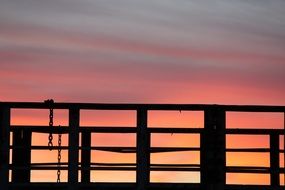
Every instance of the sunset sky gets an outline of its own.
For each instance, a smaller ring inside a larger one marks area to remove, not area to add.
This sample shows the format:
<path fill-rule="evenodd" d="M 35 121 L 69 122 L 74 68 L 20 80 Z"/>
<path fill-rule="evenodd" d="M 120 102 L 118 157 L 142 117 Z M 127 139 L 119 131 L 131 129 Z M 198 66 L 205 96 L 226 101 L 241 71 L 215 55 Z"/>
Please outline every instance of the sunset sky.
<path fill-rule="evenodd" d="M 0 0 L 0 101 L 42 101 L 51 97 L 58 102 L 143 103 L 180 103 L 285 105 L 285 0 L 253 0 L 249 1 L 243 0 L 145 0 L 141 1 L 123 0 Z M 18 114 L 14 122 L 19 124 L 32 122 L 44 124 L 48 118 L 40 114 L 36 119 L 24 114 Z M 284 122 L 283 114 L 273 116 L 276 120 L 266 123 L 282 129 Z M 184 127 L 188 121 L 186 116 L 185 121 L 171 120 L 172 125 L 180 124 Z M 160 124 L 166 116 L 157 116 L 153 123 Z M 130 119 L 123 117 L 118 120 L 124 124 Z M 264 137 L 257 141 L 266 144 Z M 257 119 L 258 126 L 265 124 Z M 65 113 L 61 113 L 59 117 L 64 118 Z M 184 179 L 183 174 L 176 179 Z M 248 123 L 248 116 L 243 123 Z M 161 142 L 164 137 L 157 137 Z M 40 143 L 39 135 L 36 142 Z M 127 160 L 131 157 L 118 159 Z M 90 118 L 85 123 L 91 123 Z M 203 125 L 197 121 L 196 125 Z M 163 176 L 167 179 L 169 174 Z M 162 179 L 161 176 L 154 179 Z"/>

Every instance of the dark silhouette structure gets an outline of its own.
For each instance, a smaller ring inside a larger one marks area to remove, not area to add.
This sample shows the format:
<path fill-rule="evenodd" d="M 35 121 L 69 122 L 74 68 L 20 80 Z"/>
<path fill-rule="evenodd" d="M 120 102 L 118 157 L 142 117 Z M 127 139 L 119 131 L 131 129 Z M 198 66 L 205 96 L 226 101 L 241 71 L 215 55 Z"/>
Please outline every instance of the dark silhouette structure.
<path fill-rule="evenodd" d="M 0 145 L 0 190 L 42 189 L 44 190 L 55 189 L 81 190 L 88 189 L 107 190 L 111 189 L 134 190 L 180 189 L 197 190 L 281 190 L 285 187 L 280 185 L 280 179 L 284 171 L 284 167 L 280 167 L 280 154 L 284 152 L 284 147 L 280 149 L 280 139 L 285 136 L 285 131 L 281 129 L 227 129 L 226 124 L 226 112 L 276 112 L 285 113 L 285 106 L 250 106 L 234 105 L 156 104 L 110 104 L 88 103 L 57 103 L 49 100 L 44 103 L 30 102 L 0 102 L 0 134 L 1 138 Z M 204 128 L 148 128 L 148 114 L 150 110 L 204 111 Z M 80 127 L 80 110 L 132 110 L 137 112 L 137 127 L 102 127 L 96 126 Z M 68 146 L 53 146 L 52 150 L 68 150 L 68 163 L 61 162 L 60 157 L 58 163 L 31 163 L 31 150 L 49 150 L 50 146 L 32 146 L 31 140 L 33 133 L 68 134 Z M 190 147 L 186 148 L 176 147 L 151 147 L 150 141 L 151 135 L 157 133 L 169 133 L 198 134 L 200 138 L 200 147 Z M 11 126 L 11 109 L 50 109 L 51 113 L 49 126 Z M 234 167 L 226 165 L 226 152 L 266 152 L 270 154 L 270 167 Z M 91 137 L 92 133 L 125 133 L 136 134 L 137 147 L 97 147 L 91 146 Z M 200 164 L 186 164 L 182 165 L 176 164 L 150 164 L 150 154 L 160 152 L 175 152 L 177 151 L 200 151 Z M 150 171 L 200 171 L 201 183 L 150 183 Z M 229 134 L 267 135 L 270 140 L 270 148 L 226 148 L 226 137 Z M 90 183 L 90 174 L 91 170 L 136 171 L 136 183 L 131 183 Z M 136 153 L 136 163 L 123 164 L 91 163 L 91 150 L 97 150 L 124 153 Z M 270 174 L 270 185 L 232 185 L 226 184 L 226 173 L 235 173 Z M 30 182 L 31 170 L 66 170 L 68 174 L 68 182 L 50 183 Z M 53 109 L 64 109 L 69 111 L 69 125 L 65 127 L 53 127 Z M 79 171 L 81 174 L 79 183 Z M 10 144 L 10 137 L 13 138 Z"/>

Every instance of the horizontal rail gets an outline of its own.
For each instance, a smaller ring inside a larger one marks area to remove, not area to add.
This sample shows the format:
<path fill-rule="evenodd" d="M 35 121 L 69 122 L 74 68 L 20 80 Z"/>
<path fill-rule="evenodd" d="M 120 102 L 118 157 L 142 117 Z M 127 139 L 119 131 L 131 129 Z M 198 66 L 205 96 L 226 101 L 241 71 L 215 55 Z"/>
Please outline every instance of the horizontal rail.
<path fill-rule="evenodd" d="M 98 166 L 82 167 L 78 166 L 79 170 L 91 170 L 118 171 L 136 171 L 137 169 L 137 167 L 122 167 L 124 166 L 119 167 L 115 166 L 111 167 Z M 38 166 L 22 167 L 12 166 L 8 168 L 14 170 L 68 170 L 68 166 Z M 177 167 L 179 168 L 169 167 L 151 167 L 150 170 L 153 171 L 182 171 L 180 172 L 200 171 L 200 168 L 194 168 L 196 167 L 191 168 L 189 167 L 185 168 Z"/>
<path fill-rule="evenodd" d="M 200 165 L 198 164 L 150 164 L 151 166 L 156 167 L 198 167 L 199 169 Z M 93 166 L 136 166 L 136 163 L 103 163 L 91 162 L 90 165 Z M 54 166 L 61 165 L 59 166 L 68 165 L 68 162 L 63 162 L 59 163 L 55 162 L 50 162 L 48 163 L 32 163 L 29 165 L 34 166 Z M 79 164 L 80 165 L 81 165 L 80 161 Z"/>
<path fill-rule="evenodd" d="M 10 130 L 10 131 L 25 130 L 29 130 L 33 132 L 44 133 L 64 134 L 70 133 L 69 132 L 69 127 L 65 126 L 58 127 L 58 126 L 51 127 L 47 126 L 38 126 L 18 125 L 11 125 Z M 137 128 L 133 127 L 79 127 L 79 132 L 85 132 L 104 133 L 135 133 L 137 132 Z"/>
<path fill-rule="evenodd" d="M 93 146 L 89 147 L 79 147 L 79 150 L 94 150 L 111 152 L 124 153 L 136 153 L 136 147 L 113 147 L 107 146 L 109 147 L 99 146 Z M 200 147 L 151 147 L 150 150 L 151 153 L 174 152 L 189 151 L 200 151 Z M 225 150 L 227 151 L 225 152 L 246 152 L 263 153 L 270 152 L 270 148 L 229 148 Z M 31 150 L 51 150 L 49 149 L 56 150 L 60 149 L 63 150 L 68 150 L 68 146 L 60 146 L 62 147 L 56 146 L 50 147 L 46 146 L 42 146 L 38 145 L 39 146 L 30 146 Z M 24 148 L 24 146 L 10 146 L 10 149 L 14 149 Z M 280 149 L 279 152 L 284 154 L 284 150 Z"/>
<path fill-rule="evenodd" d="M 198 133 L 202 133 L 203 129 L 204 128 L 148 128 L 148 131 L 151 133 L 195 133 L 193 134 Z"/>
<path fill-rule="evenodd" d="M 229 111 L 256 112 L 285 112 L 285 106 L 265 105 L 228 105 L 206 104 L 119 104 L 97 103 L 54 103 L 52 108 L 59 109 L 68 109 L 73 108 L 82 109 L 115 110 L 136 110 L 140 109 L 153 110 L 171 110 L 200 111 L 213 108 L 218 108 L 225 111 Z M 17 108 L 38 109 L 48 109 L 49 105 L 42 102 L 0 102 L 0 106 L 5 106 L 11 108 Z"/>
<path fill-rule="evenodd" d="M 150 168 L 150 171 L 186 171 L 184 172 L 194 171 L 201 172 L 200 165 L 190 164 L 167 164 L 161 165 L 163 164 L 156 165 L 158 164 L 152 164 Z M 104 164 L 97 164 L 86 167 L 79 166 L 79 170 L 99 170 L 120 171 L 136 171 L 137 168 L 135 164 L 128 164 L 130 163 L 122 164 L 115 164 L 108 163 Z M 9 169 L 16 170 L 59 170 L 57 169 L 63 170 L 67 170 L 68 168 L 67 163 L 58 165 L 54 163 L 46 163 L 48 164 L 40 163 L 42 164 L 36 163 L 38 164 L 32 164 L 29 166 L 25 167 L 13 166 L 9 165 Z M 250 173 L 254 174 L 258 173 L 263 174 L 270 174 L 270 168 L 268 167 L 254 167 L 246 166 L 248 167 L 242 166 L 229 166 L 227 167 L 226 168 L 226 172 L 229 173 Z M 284 173 L 284 168 L 281 168 L 277 171 L 281 174 Z"/>
<path fill-rule="evenodd" d="M 260 152 L 258 153 L 267 152 L 269 153 L 270 152 L 270 148 L 230 148 L 226 149 L 226 152 L 250 152 L 257 153 Z M 284 153 L 284 150 L 280 149 L 279 150 L 280 153 Z"/>
<path fill-rule="evenodd" d="M 10 131 L 25 130 L 29 130 L 33 132 L 46 133 L 56 133 L 54 134 L 60 133 L 64 134 L 69 132 L 69 127 L 65 126 L 58 127 L 58 126 L 51 127 L 47 126 L 41 126 L 15 125 L 11 125 L 10 130 Z M 79 132 L 83 132 L 104 133 L 136 133 L 138 128 L 134 127 L 113 127 L 109 126 L 101 127 L 103 126 L 98 127 L 90 126 L 80 126 L 79 128 Z M 203 128 L 147 128 L 148 132 L 153 133 L 201 133 L 203 130 Z"/>
<path fill-rule="evenodd" d="M 52 127 L 52 128 L 48 126 L 44 126 L 16 125 L 11 125 L 10 130 L 11 131 L 23 130 L 27 130 L 37 133 L 35 132 L 44 133 L 50 133 L 58 134 L 56 133 L 64 134 L 69 132 L 69 127 L 65 126 L 58 127 L 56 126 Z M 113 127 L 109 126 L 101 127 L 103 126 L 98 127 L 84 126 L 85 127 L 80 126 L 79 128 L 79 132 L 83 132 L 104 133 L 136 133 L 138 128 L 134 127 Z M 284 129 L 253 129 L 233 128 L 229 128 L 225 130 L 225 134 L 243 135 L 269 135 L 272 133 L 276 133 L 282 135 L 284 134 Z M 152 127 L 147 129 L 149 133 L 193 133 L 193 134 L 197 133 L 202 133 L 204 129 L 202 128 L 164 128 Z"/>
<path fill-rule="evenodd" d="M 226 128 L 226 134 L 235 134 L 239 135 L 240 134 L 257 135 L 270 135 L 272 133 L 276 133 L 282 135 L 284 134 L 284 129 L 242 129 L 240 128 L 236 129 L 232 129 L 228 128 L 227 130 Z"/>
<path fill-rule="evenodd" d="M 122 153 L 136 153 L 136 147 L 112 147 L 96 146 L 93 146 L 89 147 L 79 147 L 79 150 L 94 150 L 111 152 Z M 191 151 L 200 151 L 200 148 L 198 147 L 153 147 L 149 149 L 151 153 L 170 152 Z M 60 146 L 62 147 L 56 146 L 51 147 L 45 146 L 30 146 L 31 150 L 57 150 L 59 149 L 64 150 L 68 150 L 69 147 L 67 146 Z M 14 149 L 24 148 L 24 146 L 10 146 L 10 149 Z"/>
<path fill-rule="evenodd" d="M 260 167 L 244 166 L 229 166 L 227 167 L 226 168 L 226 172 L 229 173 L 257 173 L 270 174 L 270 167 Z M 284 173 L 284 168 L 279 168 L 278 173 Z"/>
<path fill-rule="evenodd" d="M 103 182 L 97 182 L 95 183 L 78 183 L 78 187 L 84 189 L 116 190 L 120 189 L 121 190 L 133 190 L 137 187 L 135 182 L 122 183 L 118 182 L 109 183 Z M 10 189 L 14 190 L 15 189 L 26 189 L 28 188 L 32 190 L 37 189 L 43 189 L 52 190 L 57 189 L 61 190 L 66 189 L 68 183 L 64 182 L 60 183 L 53 182 L 45 183 L 34 182 L 30 183 L 16 183 L 14 184 L 10 183 L 9 185 Z M 201 185 L 197 183 L 150 183 L 149 185 L 149 189 L 151 190 L 155 189 L 172 190 L 176 189 L 179 190 L 191 189 L 192 190 L 199 190 L 201 189 Z M 284 190 L 284 186 L 277 187 L 273 187 L 269 185 L 226 185 L 224 190 Z"/>
<path fill-rule="evenodd" d="M 270 168 L 268 167 L 260 167 L 244 166 L 229 166 L 227 167 L 226 168 L 226 172 L 231 173 L 270 173 Z"/>

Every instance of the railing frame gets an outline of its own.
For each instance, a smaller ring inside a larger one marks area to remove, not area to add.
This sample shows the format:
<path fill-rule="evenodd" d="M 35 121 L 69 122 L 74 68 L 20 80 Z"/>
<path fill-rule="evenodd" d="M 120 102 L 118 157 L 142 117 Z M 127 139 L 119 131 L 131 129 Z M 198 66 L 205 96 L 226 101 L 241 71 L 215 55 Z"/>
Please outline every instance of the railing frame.
<path fill-rule="evenodd" d="M 194 184 L 190 185 L 176 184 L 177 188 L 188 189 L 218 190 L 227 189 L 235 189 L 235 185 L 226 185 L 226 172 L 232 172 L 255 173 L 270 173 L 271 186 L 242 186 L 246 189 L 259 187 L 269 189 L 281 189 L 280 182 L 280 173 L 284 173 L 284 168 L 279 168 L 279 153 L 284 151 L 279 149 L 280 136 L 285 135 L 285 130 L 269 129 L 226 129 L 226 112 L 268 112 L 272 113 L 277 112 L 285 113 L 285 106 L 261 106 L 239 105 L 211 105 L 189 104 L 108 104 L 86 103 L 53 103 L 53 109 L 65 109 L 69 110 L 69 127 L 54 128 L 52 133 L 65 133 L 69 135 L 68 147 L 61 147 L 68 150 L 68 163 L 63 163 L 60 168 L 68 170 L 68 180 L 67 187 L 64 183 L 58 184 L 53 184 L 63 189 L 74 190 L 81 189 L 90 183 L 90 170 L 99 169 L 92 165 L 90 151 L 93 149 L 118 152 L 129 152 L 136 153 L 136 164 L 129 164 L 126 168 L 122 164 L 101 166 L 100 170 L 110 170 L 115 169 L 136 171 L 136 190 L 158 189 L 157 184 L 150 183 L 150 171 L 201 171 L 201 184 Z M 0 151 L 1 155 L 0 160 L 0 174 L 1 178 L 0 185 L 1 189 L 7 190 L 17 184 L 24 187 L 28 185 L 33 186 L 30 182 L 30 175 L 26 172 L 21 176 L 19 172 L 25 171 L 25 167 L 29 169 L 36 168 L 40 169 L 41 167 L 30 163 L 31 149 L 45 149 L 45 147 L 31 145 L 31 136 L 33 132 L 49 133 L 51 129 L 47 127 L 31 126 L 11 126 L 10 121 L 11 109 L 50 109 L 49 105 L 43 103 L 33 102 L 0 102 L 0 134 L 1 138 Z M 183 111 L 204 111 L 204 129 L 170 128 L 166 129 L 162 128 L 148 128 L 147 123 L 148 112 L 153 110 L 168 111 L 172 110 Z M 136 111 L 137 115 L 137 126 L 132 128 L 116 127 L 81 127 L 79 122 L 80 120 L 80 110 L 129 110 Z M 200 148 L 181 148 L 177 147 L 171 148 L 150 147 L 151 133 L 185 133 L 187 134 L 196 133 L 200 134 L 201 143 Z M 195 150 L 200 150 L 201 160 L 200 166 L 190 165 L 183 165 L 186 167 L 178 169 L 175 164 L 167 166 L 161 165 L 152 165 L 150 162 L 150 154 L 155 152 L 186 151 L 192 151 Z M 226 152 L 270 152 L 270 168 L 241 167 L 226 167 Z M 265 134 L 270 136 L 270 149 L 226 149 L 226 134 Z M 137 138 L 136 147 L 91 147 L 91 134 L 95 132 L 122 133 L 135 133 Z M 13 151 L 13 155 L 22 154 L 26 155 L 22 160 L 14 157 L 12 166 L 9 166 L 9 152 L 11 148 Z M 119 188 L 120 184 L 111 184 L 103 189 Z M 9 168 L 12 169 L 12 182 L 9 182 Z M 13 132 L 13 145 L 10 145 L 10 132 Z M 78 182 L 78 171 L 81 171 L 81 183 Z M 82 133 L 81 148 L 79 145 L 79 134 Z M 80 148 L 82 161 L 79 164 L 79 152 Z M 58 167 L 49 166 L 49 168 L 58 169 Z M 100 186 L 99 182 L 92 185 Z M 28 141 L 25 145 L 24 141 Z M 26 150 L 21 149 L 22 146 Z"/>

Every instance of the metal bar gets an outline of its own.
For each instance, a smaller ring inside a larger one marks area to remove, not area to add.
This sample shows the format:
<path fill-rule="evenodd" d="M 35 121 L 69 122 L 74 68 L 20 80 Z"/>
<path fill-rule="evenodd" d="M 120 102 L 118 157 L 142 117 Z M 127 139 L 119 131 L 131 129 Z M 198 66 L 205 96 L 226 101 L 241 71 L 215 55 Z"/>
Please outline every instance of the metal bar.
<path fill-rule="evenodd" d="M 79 163 L 79 166 L 82 168 L 87 168 L 97 166 L 107 166 L 111 167 L 112 166 L 126 166 L 124 167 L 131 166 L 136 166 L 136 163 L 90 163 L 90 166 L 83 166 L 82 163 Z M 27 169 L 33 167 L 31 168 L 40 167 L 46 167 L 53 166 L 57 167 L 58 165 L 58 164 L 57 162 L 53 162 L 51 163 L 32 163 L 28 166 L 15 166 L 11 164 L 10 165 L 9 167 L 10 169 L 15 168 Z M 198 164 L 152 164 L 149 166 L 154 167 L 194 167 L 198 168 L 201 166 Z M 64 162 L 59 164 L 60 166 L 68 166 L 68 162 Z"/>
<path fill-rule="evenodd" d="M 98 170 L 105 171 L 136 171 L 136 167 L 122 167 L 124 166 L 120 167 L 115 167 L 117 166 L 111 167 L 107 167 L 101 166 L 103 167 L 99 166 L 101 167 L 95 166 L 91 166 L 88 168 L 85 169 L 96 170 L 100 171 Z M 82 169 L 84 169 L 83 167 Z"/>
<path fill-rule="evenodd" d="M 92 150 L 105 151 L 109 152 L 124 153 L 136 153 L 136 147 L 102 147 L 92 146 L 90 147 L 79 147 L 79 150 L 89 151 Z M 154 148 L 150 148 L 150 152 L 152 153 L 171 152 L 192 151 L 200 151 L 200 148 L 196 147 L 152 147 Z M 50 148 L 51 147 L 38 145 L 36 146 L 31 146 L 30 149 L 35 150 L 49 150 Z M 62 147 L 57 146 L 53 146 L 52 149 L 53 150 L 58 150 L 59 148 L 63 150 L 68 150 L 69 148 L 69 146 L 60 146 Z M 24 145 L 18 145 L 16 146 L 14 145 L 9 147 L 12 149 L 16 149 L 23 148 L 26 146 Z M 232 150 L 232 152 L 239 152 L 239 150 Z M 261 151 L 256 151 L 258 152 L 262 152 L 262 150 L 260 149 Z M 269 148 L 268 151 L 266 152 L 269 152 Z M 229 151 L 231 151 L 230 148 Z"/>
<path fill-rule="evenodd" d="M 78 170 L 79 168 L 78 164 L 79 160 L 79 149 L 78 151 L 79 143 L 79 130 L 80 112 L 78 108 L 71 108 L 69 111 L 69 136 L 68 140 L 69 144 L 68 157 L 68 181 L 69 185 L 68 186 L 68 190 L 77 190 L 78 176 Z"/>
<path fill-rule="evenodd" d="M 225 189 L 226 190 L 284 190 L 284 187 L 281 187 L 275 188 L 268 185 L 227 185 Z"/>
<path fill-rule="evenodd" d="M 265 173 L 269 174 L 270 172 L 270 168 L 268 167 L 253 167 L 245 166 L 247 167 L 243 166 L 228 166 L 230 167 L 226 167 L 226 171 L 230 173 Z"/>
<path fill-rule="evenodd" d="M 138 109 L 137 112 L 137 152 L 136 156 L 137 164 L 137 171 L 136 176 L 137 190 L 144 190 L 148 189 L 149 182 L 150 178 L 150 134 L 147 128 L 147 110 L 145 109 Z"/>
<path fill-rule="evenodd" d="M 200 168 L 178 168 L 168 167 L 164 167 L 162 168 L 159 167 L 155 168 L 151 168 L 151 171 L 170 171 L 185 172 L 189 172 L 191 171 L 196 172 L 200 172 Z"/>
<path fill-rule="evenodd" d="M 134 110 L 134 111 L 139 109 L 156 110 L 203 110 L 209 107 L 213 106 L 214 105 L 193 104 L 119 104 L 97 103 L 63 103 L 57 102 L 53 104 L 54 109 L 70 109 L 75 107 L 80 109 L 84 109 L 111 110 Z M 48 105 L 47 105 L 42 102 L 2 102 L 1 104 L 9 106 L 11 108 L 17 108 L 36 109 L 44 109 L 48 108 Z"/>
<path fill-rule="evenodd" d="M 2 190 L 7 190 L 9 189 L 8 185 L 9 181 L 9 154 L 10 134 L 10 110 L 7 106 L 3 106 L 1 103 L 0 108 L 0 156 L 0 177 L 1 175 L 0 182 L 0 186 Z"/>
<path fill-rule="evenodd" d="M 250 167 L 227 167 L 226 171 L 229 173 L 261 173 L 268 174 L 270 171 L 270 169 L 261 167 L 260 168 Z M 97 166 L 83 167 L 79 167 L 80 170 L 99 170 L 120 171 L 136 171 L 136 166 L 132 166 L 134 167 L 128 166 L 129 167 L 117 165 L 119 166 L 108 166 L 110 167 L 102 166 Z M 199 167 L 190 167 L 172 166 L 170 167 L 164 166 L 162 167 L 150 167 L 151 172 L 152 171 L 201 171 Z M 19 167 L 14 166 L 10 168 L 16 170 L 28 170 L 26 169 L 33 170 L 55 170 L 59 169 L 64 170 L 68 170 L 68 166 L 59 166 L 61 167 L 55 166 L 43 166 L 45 165 L 39 166 L 33 166 L 33 165 L 29 167 L 23 167 L 17 166 Z"/>
<path fill-rule="evenodd" d="M 83 189 L 109 190 L 131 190 L 135 189 L 135 184 L 133 183 L 109 183 L 104 182 L 100 183 L 80 184 L 79 183 L 80 188 Z M 27 190 L 25 189 L 34 190 L 42 189 L 49 190 L 55 190 L 53 189 L 61 190 L 66 189 L 67 184 L 65 183 L 60 184 L 54 183 L 35 183 L 29 184 L 23 183 L 25 184 L 10 184 L 10 189 L 13 190 Z M 155 189 L 162 190 L 199 190 L 201 189 L 199 184 L 193 183 L 153 183 L 149 185 L 151 190 Z M 224 190 L 284 190 L 284 187 L 274 188 L 271 187 L 267 185 L 227 185 Z"/>
<path fill-rule="evenodd" d="M 56 127 L 52 128 L 48 126 L 36 126 L 20 125 L 11 125 L 10 130 L 11 131 L 13 132 L 16 131 L 29 130 L 33 132 L 34 133 L 50 133 L 50 132 L 54 134 L 67 134 L 69 129 L 68 128 L 67 126 Z"/>
<path fill-rule="evenodd" d="M 98 146 L 94 147 L 94 146 L 92 147 L 83 147 L 80 149 L 85 150 L 92 150 L 105 151 L 109 152 L 124 153 L 136 153 L 136 147 L 101 147 L 103 146 L 97 147 Z"/>
<path fill-rule="evenodd" d="M 89 131 L 99 133 L 136 133 L 138 128 L 134 127 L 111 127 L 91 126 L 81 126 L 79 129 L 80 132 Z M 21 130 L 32 130 L 33 132 L 46 133 L 52 132 L 53 133 L 68 133 L 68 127 L 64 126 L 59 127 L 61 128 L 51 128 L 47 126 L 38 126 L 18 125 L 11 125 L 10 131 Z M 226 129 L 226 134 L 244 134 L 253 135 L 268 134 L 272 132 L 275 132 L 280 134 L 284 134 L 284 130 L 282 129 Z M 152 133 L 201 133 L 203 130 L 203 128 L 148 128 L 148 130 Z"/>
<path fill-rule="evenodd" d="M 226 149 L 226 152 L 270 152 L 270 149 L 268 148 L 230 148 Z"/>
<path fill-rule="evenodd" d="M 226 134 L 235 134 L 239 135 L 243 134 L 248 135 L 246 134 L 251 135 L 263 135 L 261 134 L 267 135 L 271 133 L 272 132 L 280 134 L 283 134 L 284 133 L 282 129 L 226 129 Z"/>
<path fill-rule="evenodd" d="M 229 169 L 228 168 L 227 173 L 243 173 L 258 174 L 268 174 L 268 171 L 262 170 L 257 170 L 243 169 L 242 170 L 236 169 Z"/>
<path fill-rule="evenodd" d="M 82 149 L 81 152 L 81 166 L 86 168 L 90 167 L 91 157 L 91 150 L 87 149 Z M 91 134 L 92 133 L 84 131 L 86 132 L 82 132 L 81 141 L 83 147 L 91 148 Z M 89 183 L 90 181 L 90 170 L 81 170 L 81 182 L 85 183 Z"/>
<path fill-rule="evenodd" d="M 226 161 L 225 159 L 226 155 L 225 147 L 226 149 L 225 138 L 225 112 L 217 107 L 215 107 L 205 111 L 204 116 L 204 131 L 201 136 L 201 153 L 200 151 L 201 157 L 201 184 L 203 190 L 219 190 L 224 189 L 226 176 Z"/>
<path fill-rule="evenodd" d="M 55 165 L 55 166 L 50 165 L 44 166 L 46 165 L 33 165 L 26 167 L 28 166 L 13 166 L 13 165 L 9 167 L 10 169 L 15 170 L 59 170 L 57 169 L 64 170 L 68 170 L 68 166 L 59 166 Z"/>
<path fill-rule="evenodd" d="M 29 147 L 33 150 L 50 150 L 50 147 L 46 146 L 43 146 L 38 145 L 34 146 Z M 53 146 L 52 149 L 53 150 L 59 150 L 57 149 L 68 150 L 69 148 L 69 146 L 60 146 L 62 147 L 57 146 Z M 19 149 L 25 147 L 25 145 L 14 145 L 10 146 L 10 149 Z"/>
<path fill-rule="evenodd" d="M 92 126 L 82 126 L 79 128 L 80 132 L 88 131 L 96 133 L 135 133 L 137 132 L 137 128 L 135 127 L 108 127 Z"/>
<path fill-rule="evenodd" d="M 285 187 L 285 111 L 283 114 L 283 168 L 284 166 L 283 171 L 283 184 L 284 182 L 283 186 Z"/>
<path fill-rule="evenodd" d="M 232 167 L 227 167 L 226 170 L 229 173 L 260 173 L 269 174 L 270 172 L 270 168 L 264 167 L 236 167 L 230 166 Z M 168 166 L 167 165 L 163 166 L 151 166 L 150 170 L 153 171 L 200 171 L 200 168 L 195 166 L 181 166 L 177 165 L 177 166 L 172 165 Z M 119 165 L 119 164 L 112 166 L 104 166 L 105 164 L 101 166 L 80 167 L 79 168 L 79 169 L 84 170 L 108 170 L 112 171 L 120 170 L 124 171 L 125 170 L 132 171 L 136 171 L 136 169 L 135 165 L 129 166 Z M 48 166 L 42 165 L 32 165 L 28 167 L 18 166 L 11 166 L 10 169 L 19 170 L 28 170 L 26 169 L 33 170 L 55 170 L 59 169 L 64 170 L 68 170 L 68 166 L 61 166 L 59 167 L 55 165 L 46 165 Z"/>
<path fill-rule="evenodd" d="M 80 167 L 78 168 L 81 170 L 90 170 L 107 171 L 136 171 L 137 168 L 135 167 L 106 167 L 102 166 L 102 167 L 95 166 L 91 166 L 86 168 Z M 13 169 L 18 170 L 30 169 L 31 170 L 58 170 L 58 169 L 62 170 L 66 170 L 69 168 L 65 166 L 57 167 L 59 166 L 32 166 L 30 167 L 12 167 Z M 179 168 L 169 167 L 153 167 L 149 169 L 152 171 L 183 171 L 187 172 L 192 171 L 200 171 L 200 168 L 185 168 L 177 167 Z"/>
<path fill-rule="evenodd" d="M 271 186 L 276 187 L 278 187 L 280 184 L 279 165 L 279 134 L 277 133 L 271 133 L 270 136 L 270 172 Z"/>
<path fill-rule="evenodd" d="M 199 168 L 200 166 L 200 164 L 151 164 L 152 167 L 166 167 L 164 166 L 171 167 L 195 167 Z"/>
<path fill-rule="evenodd" d="M 94 162 L 93 164 L 91 161 L 90 165 L 107 166 L 136 166 L 136 163 L 100 163 Z M 159 166 L 164 167 L 162 166 L 177 167 L 198 167 L 201 165 L 197 164 L 151 164 L 151 166 Z M 58 163 L 56 162 L 50 162 L 48 163 L 32 163 L 29 165 L 34 166 L 45 166 L 54 165 L 58 165 Z M 68 162 L 61 162 L 60 165 L 68 165 Z M 80 161 L 79 164 L 80 165 L 81 165 Z M 13 166 L 11 165 L 10 165 L 11 167 Z"/>
<path fill-rule="evenodd" d="M 31 163 L 30 166 L 47 166 L 52 165 L 50 166 L 54 165 L 57 166 L 58 165 L 62 166 L 63 165 L 68 165 L 68 162 L 60 162 L 62 163 L 54 162 L 50 162 L 46 163 Z"/>
<path fill-rule="evenodd" d="M 148 130 L 152 133 L 189 133 L 198 134 L 202 132 L 203 130 L 203 128 L 148 128 Z"/>
<path fill-rule="evenodd" d="M 189 151 L 200 151 L 200 148 L 198 147 L 154 147 L 150 148 L 151 153 L 155 153 L 170 152 L 174 152 Z"/>
<path fill-rule="evenodd" d="M 92 166 L 96 165 L 97 166 L 136 166 L 136 163 L 91 163 Z"/>
<path fill-rule="evenodd" d="M 224 111 L 245 112 L 285 112 L 285 106 L 263 105 L 228 105 L 206 104 L 120 104 L 98 103 L 62 103 L 58 102 L 53 104 L 54 109 L 69 109 L 73 108 L 84 109 L 112 110 L 136 110 L 140 109 L 155 110 L 178 110 L 201 111 L 218 107 Z M 2 106 L 7 106 L 11 108 L 17 108 L 38 109 L 44 109 L 49 107 L 42 102 L 1 102 Z"/>
<path fill-rule="evenodd" d="M 200 148 L 196 147 L 161 147 L 153 147 L 148 150 L 152 153 L 170 152 L 188 151 L 200 151 Z M 90 147 L 90 149 L 95 150 L 105 151 L 121 153 L 136 153 L 136 147 Z"/>
<path fill-rule="evenodd" d="M 31 143 L 32 135 L 31 131 L 25 130 L 21 130 L 23 131 L 14 131 L 13 134 L 13 144 L 14 148 L 12 150 L 12 165 L 16 167 L 29 167 L 29 166 L 31 162 Z M 13 183 L 17 183 L 30 182 L 30 170 L 26 169 L 21 169 L 17 170 L 12 170 L 12 181 Z"/>
<path fill-rule="evenodd" d="M 113 127 L 87 126 L 82 126 L 80 127 L 79 128 L 79 132 L 83 132 L 87 131 L 97 133 L 136 133 L 137 128 L 135 127 Z M 36 133 L 36 132 L 43 133 L 49 133 L 51 132 L 57 134 L 55 133 L 63 134 L 68 133 L 69 130 L 67 126 L 62 126 L 59 128 L 60 127 L 51 128 L 48 126 L 38 126 L 16 125 L 12 125 L 11 127 L 11 131 L 24 130 L 30 130 Z"/>

